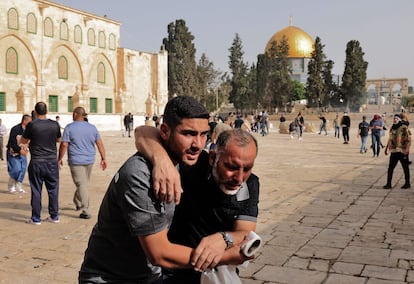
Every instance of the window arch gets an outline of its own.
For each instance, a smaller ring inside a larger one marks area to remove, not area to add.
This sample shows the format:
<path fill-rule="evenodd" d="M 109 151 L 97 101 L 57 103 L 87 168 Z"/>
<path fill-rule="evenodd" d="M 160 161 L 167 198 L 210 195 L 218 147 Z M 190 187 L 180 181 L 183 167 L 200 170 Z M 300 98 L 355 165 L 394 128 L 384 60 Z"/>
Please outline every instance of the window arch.
<path fill-rule="evenodd" d="M 80 26 L 78 25 L 77 24 L 74 28 L 74 42 L 77 43 L 82 43 L 82 30 Z"/>
<path fill-rule="evenodd" d="M 111 50 L 115 50 L 116 48 L 116 38 L 114 34 L 112 32 L 109 36 L 109 49 Z"/>
<path fill-rule="evenodd" d="M 17 10 L 14 8 L 10 8 L 8 12 L 7 18 L 8 22 L 8 28 L 11 29 L 18 30 L 19 28 L 19 16 Z"/>
<path fill-rule="evenodd" d="M 106 75 L 105 72 L 106 72 L 104 63 L 100 62 L 98 65 L 97 70 L 97 82 L 100 83 L 105 83 L 105 79 Z"/>
<path fill-rule="evenodd" d="M 106 46 L 106 37 L 104 32 L 102 31 L 100 31 L 99 34 L 99 47 L 101 48 L 105 48 Z"/>
<path fill-rule="evenodd" d="M 88 31 L 88 45 L 95 46 L 95 32 L 91 27 Z"/>
<path fill-rule="evenodd" d="M 18 55 L 16 49 L 12 47 L 11 47 L 7 49 L 6 54 L 6 73 L 13 74 L 18 74 Z"/>
<path fill-rule="evenodd" d="M 44 35 L 48 37 L 53 37 L 54 33 L 53 26 L 53 20 L 52 22 L 51 18 L 47 17 L 44 21 Z"/>
<path fill-rule="evenodd" d="M 68 79 L 68 62 L 65 56 L 60 56 L 58 60 L 58 78 L 61 79 Z"/>
<path fill-rule="evenodd" d="M 29 13 L 27 16 L 27 32 L 30 33 L 36 34 L 37 32 L 37 19 L 34 13 Z"/>
<path fill-rule="evenodd" d="M 68 26 L 66 22 L 62 21 L 60 25 L 60 39 L 64 40 L 68 40 L 69 38 L 69 30 Z"/>

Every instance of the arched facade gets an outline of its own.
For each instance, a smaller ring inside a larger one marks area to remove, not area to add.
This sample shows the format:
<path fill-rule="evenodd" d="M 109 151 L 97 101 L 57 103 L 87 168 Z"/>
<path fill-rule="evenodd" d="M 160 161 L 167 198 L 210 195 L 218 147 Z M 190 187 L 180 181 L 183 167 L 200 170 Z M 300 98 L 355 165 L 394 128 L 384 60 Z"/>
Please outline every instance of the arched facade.
<path fill-rule="evenodd" d="M 16 0 L 12 1 L 0 1 L 0 17 L 5 20 L 0 23 L 0 57 L 6 60 L 0 60 L 0 112 L 30 113 L 36 101 L 45 101 L 49 106 L 49 112 L 64 113 L 71 113 L 75 106 L 82 105 L 92 114 L 122 114 L 126 112 L 137 114 L 146 114 L 145 102 L 149 93 L 156 99 L 162 110 L 168 98 L 167 81 L 167 55 L 164 50 L 157 53 L 148 53 L 126 50 L 119 47 L 120 37 L 120 23 L 105 17 L 101 17 L 45 0 Z M 134 54 L 134 60 L 130 60 L 129 54 Z M 129 62 L 127 67 L 125 61 Z"/>
<path fill-rule="evenodd" d="M 383 78 L 381 79 L 366 79 L 366 88 L 368 91 L 368 104 L 390 104 L 397 105 L 401 104 L 402 97 L 408 96 L 408 78 Z M 374 85 L 375 92 L 370 95 L 369 88 Z"/>

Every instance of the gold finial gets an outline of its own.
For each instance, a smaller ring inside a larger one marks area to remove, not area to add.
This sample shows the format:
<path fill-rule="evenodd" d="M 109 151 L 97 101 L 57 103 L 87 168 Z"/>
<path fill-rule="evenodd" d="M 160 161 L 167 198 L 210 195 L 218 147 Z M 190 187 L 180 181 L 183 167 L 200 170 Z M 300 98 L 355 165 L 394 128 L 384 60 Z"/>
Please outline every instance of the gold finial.
<path fill-rule="evenodd" d="M 290 16 L 289 21 L 289 25 L 292 26 L 293 24 L 293 20 L 292 16 Z"/>

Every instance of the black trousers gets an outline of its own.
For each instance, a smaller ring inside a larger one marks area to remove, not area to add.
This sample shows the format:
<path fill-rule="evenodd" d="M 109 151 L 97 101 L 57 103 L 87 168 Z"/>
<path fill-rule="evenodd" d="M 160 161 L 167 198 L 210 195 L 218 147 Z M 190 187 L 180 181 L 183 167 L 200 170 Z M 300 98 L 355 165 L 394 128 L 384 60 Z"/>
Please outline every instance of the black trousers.
<path fill-rule="evenodd" d="M 403 169 L 405 180 L 405 184 L 410 184 L 410 179 L 409 162 L 408 155 L 406 155 L 400 152 L 390 153 L 390 158 L 389 162 L 387 178 L 387 184 L 391 185 L 392 178 L 393 176 L 393 172 L 398 162 L 398 160 L 401 164 Z"/>

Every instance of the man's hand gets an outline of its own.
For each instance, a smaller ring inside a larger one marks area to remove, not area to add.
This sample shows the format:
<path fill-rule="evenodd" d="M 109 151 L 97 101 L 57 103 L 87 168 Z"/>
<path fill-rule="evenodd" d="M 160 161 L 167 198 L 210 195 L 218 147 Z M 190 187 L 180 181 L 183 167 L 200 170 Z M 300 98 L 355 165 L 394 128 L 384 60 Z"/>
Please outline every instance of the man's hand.
<path fill-rule="evenodd" d="M 179 204 L 182 192 L 181 182 L 179 173 L 176 167 L 172 163 L 170 159 L 165 160 L 167 161 L 158 161 L 154 164 L 152 172 L 153 184 L 154 191 L 155 197 L 162 201 L 167 201 L 165 202 L 170 203 L 174 200 L 175 204 Z"/>
<path fill-rule="evenodd" d="M 222 235 L 220 233 L 216 233 L 203 238 L 195 250 L 191 258 L 191 263 L 196 271 L 204 271 L 208 268 L 213 268 L 218 264 L 222 257 L 226 249 L 226 244 L 223 239 Z"/>

